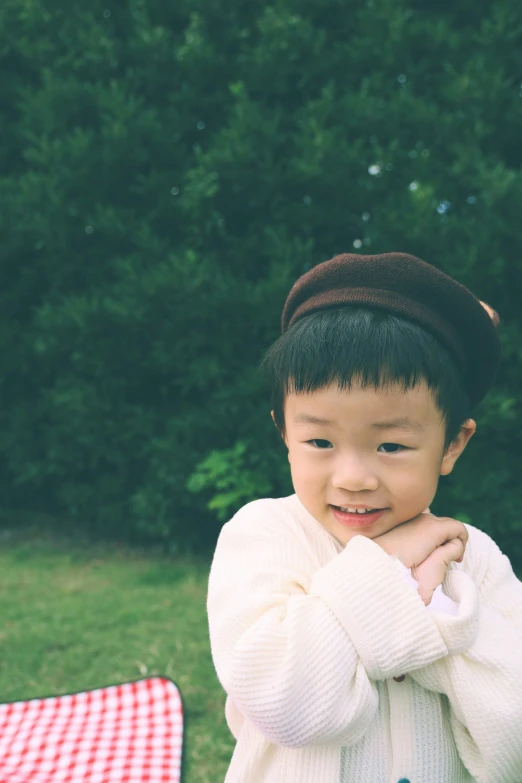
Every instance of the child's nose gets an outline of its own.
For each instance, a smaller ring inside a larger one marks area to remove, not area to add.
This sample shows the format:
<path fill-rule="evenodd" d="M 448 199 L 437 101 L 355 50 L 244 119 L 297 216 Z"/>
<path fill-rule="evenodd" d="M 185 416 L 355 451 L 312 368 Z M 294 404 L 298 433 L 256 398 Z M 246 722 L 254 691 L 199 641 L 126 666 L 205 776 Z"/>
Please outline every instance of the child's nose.
<path fill-rule="evenodd" d="M 368 464 L 358 457 L 353 455 L 351 456 L 345 456 L 336 463 L 332 476 L 332 485 L 336 488 L 344 489 L 354 492 L 365 490 L 376 490 L 379 486 L 379 481 L 378 477 Z"/>

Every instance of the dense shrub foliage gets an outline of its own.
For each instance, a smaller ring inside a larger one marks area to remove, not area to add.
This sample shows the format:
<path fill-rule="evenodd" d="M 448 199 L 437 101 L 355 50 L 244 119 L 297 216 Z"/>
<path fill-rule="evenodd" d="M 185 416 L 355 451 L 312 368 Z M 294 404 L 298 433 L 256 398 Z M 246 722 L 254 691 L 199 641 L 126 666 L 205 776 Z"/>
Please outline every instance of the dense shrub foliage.
<path fill-rule="evenodd" d="M 270 421 L 267 395 L 256 373 L 263 351 L 278 336 L 281 308 L 292 281 L 305 270 L 339 252 L 375 253 L 396 250 L 414 253 L 453 275 L 500 312 L 504 360 L 496 387 L 477 412 L 478 432 L 453 474 L 442 486 L 433 510 L 469 521 L 491 533 L 511 556 L 522 559 L 520 383 L 521 379 L 522 205 L 522 23 L 514 0 L 463 0 L 456 4 L 410 0 L 280 0 L 271 4 L 257 0 L 129 0 L 119 3 L 4 0 L 0 12 L 1 67 L 0 206 L 1 234 L 0 342 L 2 350 L 0 464 L 6 505 L 48 509 L 103 534 L 164 540 L 179 545 L 213 542 L 221 522 L 247 499 L 290 491 L 285 452 Z"/>

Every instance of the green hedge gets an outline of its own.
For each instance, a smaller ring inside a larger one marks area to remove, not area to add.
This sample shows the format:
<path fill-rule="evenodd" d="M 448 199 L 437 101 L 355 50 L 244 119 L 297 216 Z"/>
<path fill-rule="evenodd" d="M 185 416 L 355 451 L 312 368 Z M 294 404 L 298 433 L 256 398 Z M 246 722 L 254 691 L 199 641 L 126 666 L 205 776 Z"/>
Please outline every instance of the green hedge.
<path fill-rule="evenodd" d="M 249 498 L 290 491 L 286 456 L 269 419 L 268 399 L 255 369 L 265 349 L 278 335 L 281 306 L 295 277 L 338 252 L 375 253 L 396 250 L 414 253 L 448 271 L 499 311 L 505 359 L 495 389 L 477 413 L 479 430 L 451 478 L 442 483 L 435 511 L 458 516 L 488 531 L 522 564 L 520 387 L 521 383 L 522 199 L 522 29 L 518 6 L 510 0 L 466 0 L 454 5 L 396 0 L 280 0 L 272 5 L 252 0 L 129 0 L 123 4 L 4 0 L 0 14 L 1 66 L 0 215 L 2 234 L 0 334 L 3 362 L 0 420 L 0 466 L 7 505 L 50 509 L 101 534 L 164 540 L 174 546 L 211 545 L 222 521 Z"/>

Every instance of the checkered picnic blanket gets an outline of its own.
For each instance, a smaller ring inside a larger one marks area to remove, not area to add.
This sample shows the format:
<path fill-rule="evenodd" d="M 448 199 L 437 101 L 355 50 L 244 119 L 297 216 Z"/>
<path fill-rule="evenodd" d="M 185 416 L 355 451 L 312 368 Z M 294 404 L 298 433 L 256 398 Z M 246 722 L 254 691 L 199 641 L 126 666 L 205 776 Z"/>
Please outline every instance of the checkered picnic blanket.
<path fill-rule="evenodd" d="M 179 692 L 174 682 L 162 677 L 153 677 L 132 682 L 69 695 L 0 704 L 0 783 L 180 783 L 183 730 L 183 708 Z"/>

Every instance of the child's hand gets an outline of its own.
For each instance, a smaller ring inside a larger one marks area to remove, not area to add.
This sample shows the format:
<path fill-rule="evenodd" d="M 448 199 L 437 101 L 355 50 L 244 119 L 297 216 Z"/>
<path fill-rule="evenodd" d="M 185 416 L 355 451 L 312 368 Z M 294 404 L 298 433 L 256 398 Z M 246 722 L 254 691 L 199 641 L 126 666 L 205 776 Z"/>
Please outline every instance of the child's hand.
<path fill-rule="evenodd" d="M 464 554 L 469 535 L 464 523 L 451 518 L 434 516 L 427 510 L 415 518 L 396 526 L 389 531 L 373 539 L 377 543 L 389 554 L 398 558 L 406 567 L 411 569 L 421 565 L 438 549 L 443 549 L 446 544 L 458 539 L 462 548 L 455 557 L 451 556 L 448 560 L 454 560 Z M 453 547 L 448 547 L 434 557 L 430 564 L 424 568 L 423 573 L 427 576 L 428 572 L 432 575 L 434 561 L 441 561 L 448 558 L 448 552 L 454 553 L 458 551 L 453 543 Z M 429 580 L 430 584 L 435 577 L 431 576 Z"/>
<path fill-rule="evenodd" d="M 451 561 L 462 562 L 464 554 L 465 546 L 460 538 L 456 538 L 437 548 L 419 565 L 411 568 L 411 573 L 413 578 L 419 582 L 418 593 L 427 607 L 430 603 L 434 593 L 438 586 L 442 584 L 446 575 L 449 565 Z"/>

